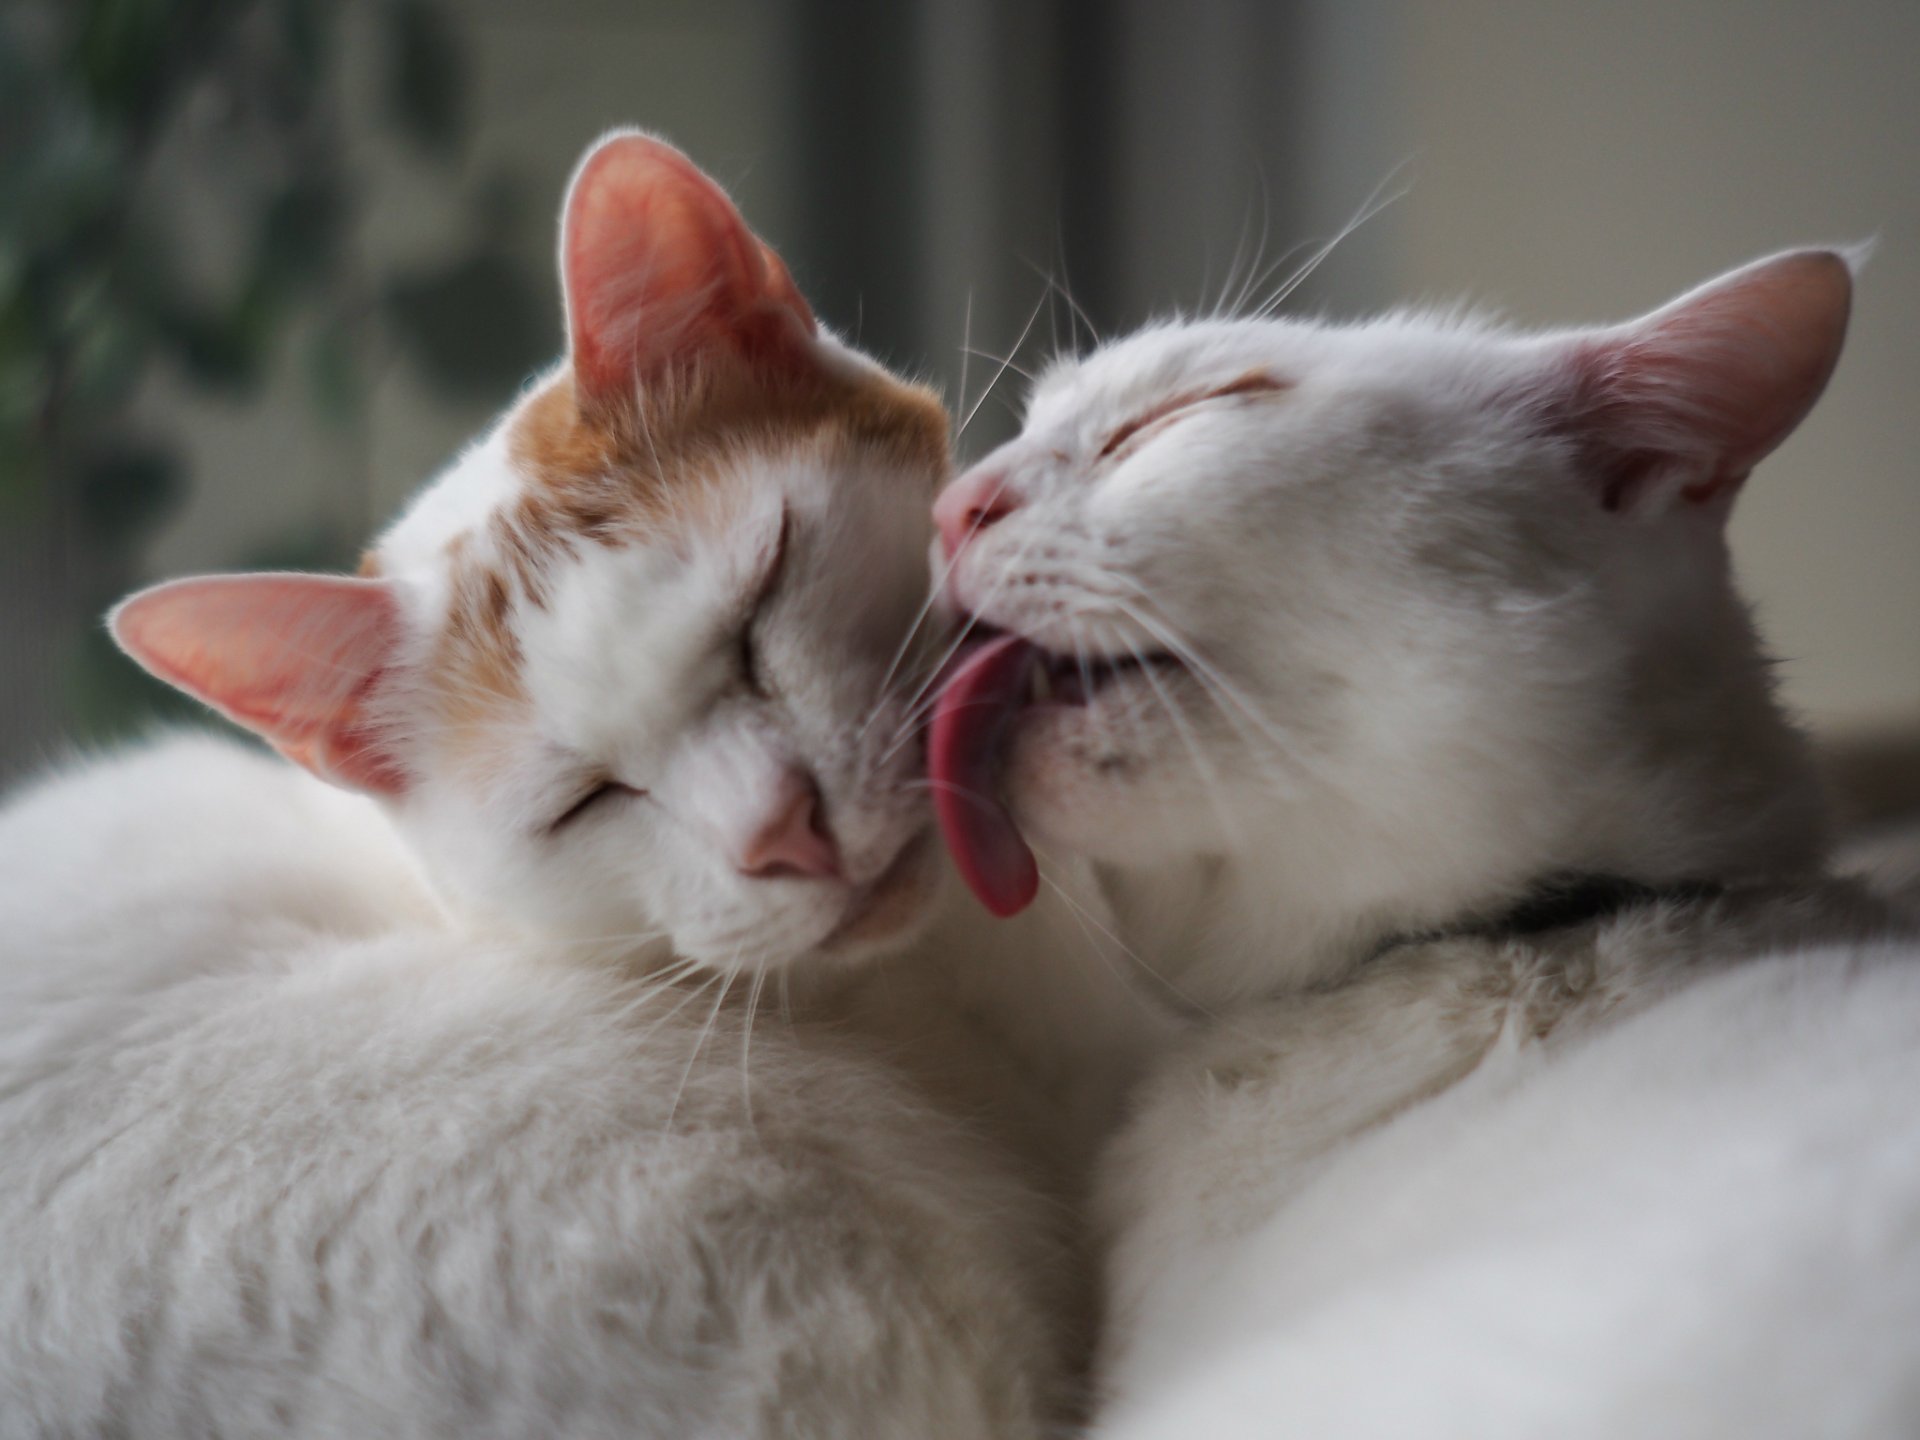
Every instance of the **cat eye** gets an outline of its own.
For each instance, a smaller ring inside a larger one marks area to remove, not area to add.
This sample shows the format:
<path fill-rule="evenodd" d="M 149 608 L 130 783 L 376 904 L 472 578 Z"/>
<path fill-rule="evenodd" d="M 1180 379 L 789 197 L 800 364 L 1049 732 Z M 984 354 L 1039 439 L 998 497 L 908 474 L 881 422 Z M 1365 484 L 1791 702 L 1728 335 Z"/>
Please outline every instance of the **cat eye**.
<path fill-rule="evenodd" d="M 765 608 L 775 592 L 781 579 L 788 550 L 791 526 L 791 511 L 783 511 L 780 528 L 773 555 L 768 563 L 739 629 L 737 641 L 740 673 L 749 692 L 760 698 L 768 698 L 772 692 L 760 662 L 753 635 Z"/>
<path fill-rule="evenodd" d="M 622 797 L 643 797 L 647 792 L 617 780 L 603 779 L 592 785 L 576 799 L 555 819 L 547 825 L 545 833 L 549 835 L 557 833 L 607 800 Z"/>
<path fill-rule="evenodd" d="M 1248 395 L 1279 393 L 1291 389 L 1293 385 L 1263 371 L 1252 371 L 1225 385 L 1208 390 L 1177 395 L 1151 408 L 1114 431 L 1098 454 L 1099 459 L 1110 458 L 1151 428 L 1184 415 L 1188 411 L 1206 402 Z"/>

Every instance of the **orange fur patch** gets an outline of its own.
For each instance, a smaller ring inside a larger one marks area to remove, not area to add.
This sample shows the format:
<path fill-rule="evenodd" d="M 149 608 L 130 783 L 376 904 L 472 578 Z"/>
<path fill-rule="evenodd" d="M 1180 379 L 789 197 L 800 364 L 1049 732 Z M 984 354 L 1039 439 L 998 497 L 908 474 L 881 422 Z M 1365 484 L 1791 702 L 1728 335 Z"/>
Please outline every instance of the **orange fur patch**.
<path fill-rule="evenodd" d="M 585 544 L 617 545 L 721 528 L 738 514 L 736 480 L 754 460 L 807 451 L 835 460 L 863 456 L 924 479 L 928 503 L 949 470 L 947 413 L 933 393 L 879 372 L 829 373 L 817 367 L 768 369 L 731 358 L 664 378 L 611 415 L 602 406 L 583 413 L 567 371 L 524 400 L 508 424 L 508 454 L 527 482 L 521 496 L 491 517 L 486 554 L 461 544 L 452 552 L 452 600 L 435 667 L 447 728 L 468 738 L 462 750 L 480 743 L 492 720 L 525 704 L 512 617 L 515 603 L 546 604 L 548 565 Z"/>

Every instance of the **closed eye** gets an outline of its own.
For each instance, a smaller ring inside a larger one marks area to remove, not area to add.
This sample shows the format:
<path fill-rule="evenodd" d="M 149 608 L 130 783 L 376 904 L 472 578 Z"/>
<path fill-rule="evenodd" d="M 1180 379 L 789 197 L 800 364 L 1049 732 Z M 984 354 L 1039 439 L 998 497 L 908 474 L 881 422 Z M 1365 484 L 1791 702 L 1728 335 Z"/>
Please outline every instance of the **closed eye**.
<path fill-rule="evenodd" d="M 596 782 L 579 795 L 553 820 L 546 826 L 545 833 L 549 835 L 556 834 L 606 801 L 622 797 L 643 797 L 646 792 L 623 782 L 607 778 Z"/>
<path fill-rule="evenodd" d="M 1292 388 L 1291 383 L 1256 369 L 1225 385 L 1208 390 L 1180 394 L 1160 403 L 1116 429 L 1099 452 L 1098 459 L 1106 459 L 1114 456 L 1151 429 L 1184 416 L 1188 411 L 1207 402 L 1246 395 L 1280 393 Z"/>
<path fill-rule="evenodd" d="M 782 576 L 788 551 L 791 527 L 791 510 L 783 512 L 780 528 L 773 555 L 767 564 L 738 632 L 738 656 L 741 675 L 749 691 L 759 698 L 767 698 L 771 692 L 754 640 L 754 633 L 764 610 L 776 591 Z"/>

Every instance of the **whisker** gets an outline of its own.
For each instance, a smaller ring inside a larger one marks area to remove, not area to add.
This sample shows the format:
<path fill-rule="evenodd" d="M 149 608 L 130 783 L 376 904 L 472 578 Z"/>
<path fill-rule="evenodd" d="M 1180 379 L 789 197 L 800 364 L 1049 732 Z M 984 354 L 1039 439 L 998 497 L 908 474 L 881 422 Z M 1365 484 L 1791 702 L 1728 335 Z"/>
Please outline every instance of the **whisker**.
<path fill-rule="evenodd" d="M 676 988 L 700 968 L 697 962 L 682 961 L 664 970 L 644 977 L 614 1015 L 614 1023 L 623 1026 L 664 994 Z M 651 1034 L 657 1026 L 651 1026 L 643 1034 Z"/>
<path fill-rule="evenodd" d="M 994 362 L 1031 383 L 1035 380 L 1034 372 L 1017 363 L 1011 355 L 1003 357 L 988 351 L 966 346 L 961 346 L 963 353 L 977 356 L 990 362 Z"/>
<path fill-rule="evenodd" d="M 891 659 L 878 688 L 875 701 L 855 736 L 856 743 L 865 737 L 892 697 L 891 684 L 898 674 L 900 665 L 918 637 L 920 628 L 938 600 L 939 584 L 944 581 L 944 575 L 931 588 Z"/>
<path fill-rule="evenodd" d="M 1126 648 L 1138 663 L 1140 672 L 1163 707 L 1193 762 L 1197 776 L 1224 834 L 1237 847 L 1244 845 L 1244 836 L 1240 826 L 1226 806 L 1219 773 L 1204 752 L 1204 748 L 1169 690 L 1163 685 L 1143 652 L 1129 641 Z"/>
<path fill-rule="evenodd" d="M 1226 701 L 1259 731 L 1277 756 L 1296 768 L 1317 774 L 1317 768 L 1300 754 L 1296 746 L 1263 715 L 1255 704 L 1164 620 L 1158 620 L 1138 607 L 1116 599 L 1114 603 L 1193 674 L 1231 721 Z M 1144 588 L 1126 577 L 1113 577 L 1130 583 L 1143 603 L 1151 603 L 1152 597 Z"/>
<path fill-rule="evenodd" d="M 1352 217 L 1329 239 L 1319 246 L 1305 263 L 1257 309 L 1253 318 L 1263 318 L 1273 313 L 1307 279 L 1311 276 L 1336 248 L 1368 222 L 1411 192 L 1411 184 L 1402 184 L 1390 193 L 1386 189 L 1410 166 L 1413 156 L 1408 156 L 1395 164 L 1375 186 Z"/>
<path fill-rule="evenodd" d="M 885 707 L 888 698 L 887 689 L 933 608 L 964 548 L 964 540 L 944 561 L 913 621 L 891 660 L 884 675 L 878 697 L 855 738 L 863 737 Z M 986 358 L 998 360 L 998 367 L 979 397 L 969 406 L 953 435 L 957 442 L 987 398 L 1014 364 L 1013 358 L 1024 346 L 1048 294 L 1045 289 L 1029 315 L 1014 346 L 1005 357 L 992 357 L 970 345 L 971 295 L 968 312 L 969 337 L 962 345 L 962 355 L 979 354 Z M 910 709 L 924 692 L 924 688 L 960 647 L 969 627 L 962 627 L 941 657 L 930 669 L 928 678 L 907 705 Z M 970 540 L 986 519 L 984 514 L 976 516 L 965 538 Z M 1020 368 L 1019 373 L 1031 381 L 1031 373 Z"/>
<path fill-rule="evenodd" d="M 954 438 L 956 443 L 964 434 L 986 399 L 992 393 L 1006 373 L 1008 367 L 1003 363 L 973 402 L 955 429 Z M 1008 356 L 1018 354 L 1024 346 L 1047 298 L 1047 292 L 1043 289 Z"/>
<path fill-rule="evenodd" d="M 1149 1014 L 1160 1013 L 1146 995 L 1142 994 L 1139 986 L 1096 936 L 1085 913 L 1063 886 L 1049 874 L 1042 872 L 1041 880 L 1058 894 L 1067 907 L 1067 912 L 1087 942 L 1087 948 L 1099 961 L 1104 968 L 1121 982 L 1124 993 Z"/>
<path fill-rule="evenodd" d="M 751 1095 L 750 1072 L 750 1049 L 755 1015 L 767 973 L 764 968 L 757 968 L 749 989 L 744 1023 L 742 1027 L 741 1066 L 743 1103 L 747 1122 L 750 1129 L 756 1128 Z"/>
<path fill-rule="evenodd" d="M 738 972 L 731 970 L 715 977 L 719 981 L 718 992 L 708 1016 L 695 1040 L 677 1086 L 661 1133 L 670 1132 L 680 1103 L 695 1065 L 716 1024 L 722 1007 L 730 991 Z"/>
<path fill-rule="evenodd" d="M 1254 288 L 1272 273 L 1272 266 L 1259 264 L 1260 257 L 1266 253 L 1271 239 L 1271 191 L 1264 166 L 1259 165 L 1256 158 L 1255 166 L 1259 184 L 1261 222 L 1258 242 L 1250 257 L 1245 276 L 1238 292 L 1234 297 L 1230 308 L 1222 313 L 1228 315 L 1238 315 L 1244 308 Z"/>
<path fill-rule="evenodd" d="M 958 380 L 958 399 L 960 408 L 966 407 L 970 358 L 973 353 L 971 334 L 974 295 L 973 288 L 968 287 L 963 314 L 963 334 L 960 350 L 960 372 Z"/>
<path fill-rule="evenodd" d="M 1130 947 L 1094 914 L 1078 902 L 1065 887 L 1043 870 L 1042 877 L 1062 898 L 1074 912 L 1096 928 L 1150 978 L 1191 1010 L 1209 1018 L 1218 1018 L 1211 1009 L 1184 992 Z M 1046 864 L 1049 870 L 1058 868 L 1052 857 L 1037 847 L 1031 847 Z"/>
<path fill-rule="evenodd" d="M 669 937 L 669 931 L 663 929 L 648 931 L 612 932 L 596 935 L 556 937 L 553 943 L 563 946 L 589 946 L 605 944 L 642 944 Z"/>
<path fill-rule="evenodd" d="M 935 687 L 941 674 L 980 622 L 971 614 L 958 629 L 937 661 L 917 686 L 912 695 L 902 706 L 902 719 L 894 735 L 876 763 L 883 764 L 894 756 L 916 733 L 920 721 L 939 700 Z"/>
<path fill-rule="evenodd" d="M 906 709 L 913 710 L 980 622 L 980 611 L 990 607 L 1044 537 L 1036 532 L 1030 535 L 1008 556 L 972 612 L 968 613 L 944 652 L 931 668 L 924 682 L 907 703 Z"/>
<path fill-rule="evenodd" d="M 1076 351 L 1078 346 L 1078 326 L 1084 324 L 1092 343 L 1097 346 L 1101 341 L 1100 332 L 1089 314 L 1073 295 L 1067 285 L 1052 273 L 1026 257 L 1022 257 L 1022 262 L 1040 278 L 1048 288 L 1048 294 L 1056 294 L 1064 301 L 1075 324 L 1074 341 Z M 1060 263 L 1063 273 L 1065 266 L 1063 252 Z M 1058 352 L 1057 333 L 1053 341 Z"/>
<path fill-rule="evenodd" d="M 1232 255 L 1218 291 L 1211 305 L 1203 305 L 1200 314 L 1210 319 L 1217 319 L 1229 313 L 1228 296 L 1234 292 L 1235 282 L 1239 281 L 1244 289 L 1242 270 L 1243 263 L 1249 276 L 1259 267 L 1259 253 L 1257 249 L 1251 257 L 1246 254 L 1252 222 L 1252 207 L 1250 202 L 1243 210 L 1243 214 Z M 1203 277 L 1201 292 L 1204 297 L 1209 286 Z M 1206 270 L 1211 270 L 1210 257 Z"/>
<path fill-rule="evenodd" d="M 1247 306 L 1252 297 L 1266 287 L 1275 275 L 1301 255 L 1312 250 L 1318 242 L 1307 240 L 1290 245 L 1273 260 L 1264 265 L 1255 273 L 1250 275 L 1241 295 L 1237 297 L 1233 310 L 1229 314 L 1232 318 L 1261 319 L 1267 312 L 1263 307 L 1248 311 Z"/>
<path fill-rule="evenodd" d="M 652 1025 L 642 1032 L 640 1038 L 645 1039 L 657 1033 L 668 1025 L 692 1002 L 705 994 L 721 977 L 716 973 L 709 973 L 708 978 L 697 985 L 685 991 L 680 1000 Z"/>

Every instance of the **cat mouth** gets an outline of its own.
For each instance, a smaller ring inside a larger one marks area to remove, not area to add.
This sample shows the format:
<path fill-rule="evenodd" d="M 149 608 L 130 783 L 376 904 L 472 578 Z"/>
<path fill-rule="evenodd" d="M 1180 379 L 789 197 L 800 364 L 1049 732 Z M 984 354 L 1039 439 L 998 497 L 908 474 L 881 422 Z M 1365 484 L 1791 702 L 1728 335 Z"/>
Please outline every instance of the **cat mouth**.
<path fill-rule="evenodd" d="M 942 835 L 963 879 L 988 910 L 1001 918 L 1017 914 L 1035 899 L 1039 881 L 1037 863 L 1001 793 L 1005 756 L 1022 713 L 1037 707 L 1087 708 L 1113 687 L 1163 668 L 1181 668 L 1174 656 L 1160 650 L 1113 656 L 1060 654 L 1018 634 L 975 621 L 945 669 L 928 732 L 928 766 L 935 812 Z"/>
<path fill-rule="evenodd" d="M 880 875 L 854 892 L 841 918 L 818 947 L 831 952 L 846 950 L 888 939 L 916 919 L 931 887 L 932 867 L 927 864 L 932 836 L 922 832 L 907 843 Z"/>

